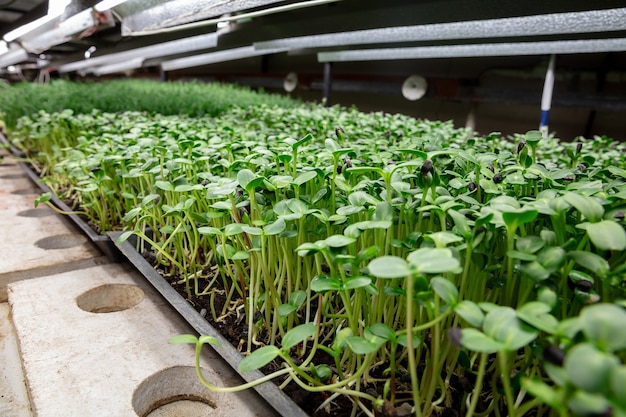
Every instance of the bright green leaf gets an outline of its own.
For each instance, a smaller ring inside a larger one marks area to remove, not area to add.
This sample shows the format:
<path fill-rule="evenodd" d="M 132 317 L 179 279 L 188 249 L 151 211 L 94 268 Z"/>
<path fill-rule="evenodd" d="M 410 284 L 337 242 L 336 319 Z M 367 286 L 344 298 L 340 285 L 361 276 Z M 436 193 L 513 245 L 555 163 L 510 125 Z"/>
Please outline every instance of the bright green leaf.
<path fill-rule="evenodd" d="M 467 300 L 463 300 L 454 307 L 455 314 L 457 314 L 467 322 L 473 326 L 478 327 L 482 327 L 485 315 L 479 306 L 475 303 L 471 301 Z"/>
<path fill-rule="evenodd" d="M 238 367 L 239 371 L 243 373 L 252 371 L 261 368 L 276 358 L 280 354 L 280 350 L 276 346 L 270 345 L 259 348 L 249 355 L 242 359 Z"/>
<path fill-rule="evenodd" d="M 430 285 L 438 296 L 447 304 L 453 306 L 457 304 L 459 295 L 458 290 L 454 284 L 447 279 L 439 277 L 431 279 Z"/>
<path fill-rule="evenodd" d="M 155 181 L 155 186 L 160 189 L 164 191 L 174 191 L 174 186 L 172 183 L 164 181 Z"/>
<path fill-rule="evenodd" d="M 550 275 L 550 271 L 546 270 L 539 262 L 533 261 L 532 262 L 524 263 L 521 265 L 519 269 L 522 275 L 535 281 L 541 281 L 546 280 Z"/>
<path fill-rule="evenodd" d="M 338 279 L 329 277 L 325 275 L 321 275 L 315 277 L 311 282 L 311 289 L 318 293 L 323 293 L 329 291 L 338 291 L 341 287 L 341 283 Z"/>
<path fill-rule="evenodd" d="M 298 344 L 311 337 L 316 333 L 317 329 L 315 325 L 311 323 L 307 323 L 295 327 L 290 330 L 283 336 L 282 341 L 282 350 L 286 352 L 287 351 Z"/>
<path fill-rule="evenodd" d="M 594 253 L 583 251 L 572 251 L 568 252 L 568 256 L 572 258 L 576 263 L 582 266 L 590 271 L 595 273 L 602 277 L 602 276 L 606 276 L 610 269 L 609 263 L 605 259 Z"/>
<path fill-rule="evenodd" d="M 334 235 L 325 239 L 324 242 L 328 247 L 337 248 L 341 248 L 349 245 L 355 242 L 357 240 L 356 239 L 341 235 Z"/>
<path fill-rule="evenodd" d="M 431 274 L 448 272 L 457 273 L 461 272 L 460 264 L 457 258 L 454 257 L 452 251 L 446 248 L 421 248 L 410 253 L 407 258 L 411 265 L 416 268 L 419 273 Z"/>
<path fill-rule="evenodd" d="M 524 378 L 522 381 L 522 387 L 529 393 L 554 409 L 562 413 L 565 413 L 565 408 L 562 403 L 561 395 L 552 387 L 537 378 Z"/>
<path fill-rule="evenodd" d="M 250 182 L 254 180 L 256 176 L 251 170 L 247 169 L 243 169 L 238 172 L 237 177 L 237 181 L 241 187 L 247 190 L 248 190 L 248 186 Z"/>
<path fill-rule="evenodd" d="M 135 234 L 135 231 L 126 231 L 119 235 L 119 236 L 116 241 L 117 244 L 121 244 L 127 240 L 128 238 L 134 234 Z"/>
<path fill-rule="evenodd" d="M 611 373 L 612 369 L 619 365 L 619 361 L 616 357 L 600 351 L 592 345 L 588 343 L 581 343 L 576 345 L 568 352 L 563 365 L 567 373 L 569 379 L 573 384 L 587 392 L 596 393 L 606 392 L 609 386 Z"/>
<path fill-rule="evenodd" d="M 489 337 L 476 329 L 468 328 L 466 329 L 462 329 L 461 345 L 467 349 L 478 352 L 493 353 L 502 350 L 506 347 L 501 343 Z"/>
<path fill-rule="evenodd" d="M 291 304 L 283 304 L 278 307 L 277 314 L 278 312 L 279 317 L 285 317 L 289 315 L 293 312 L 297 310 L 297 307 Z"/>
<path fill-rule="evenodd" d="M 600 203 L 593 197 L 573 192 L 568 192 L 563 197 L 567 203 L 574 207 L 590 222 L 597 222 L 601 220 L 604 213 L 604 209 Z"/>
<path fill-rule="evenodd" d="M 368 269 L 370 274 L 380 278 L 403 278 L 409 276 L 412 272 L 407 262 L 401 258 L 393 256 L 383 256 L 373 259 L 368 265 Z"/>
<path fill-rule="evenodd" d="M 506 211 L 502 212 L 502 218 L 508 230 L 516 230 L 519 226 L 533 221 L 538 215 L 538 211 L 533 209 L 523 208 L 518 210 L 512 211 Z"/>
<path fill-rule="evenodd" d="M 587 224 L 586 229 L 588 235 L 592 243 L 600 250 L 613 250 L 622 251 L 626 249 L 626 233 L 620 224 L 612 220 L 604 220 L 599 222 Z"/>
<path fill-rule="evenodd" d="M 594 416 L 605 415 L 609 409 L 609 404 L 605 396 L 601 394 L 593 394 L 581 390 L 577 390 L 571 395 L 567 401 L 567 404 L 573 413 L 578 416 Z"/>
<path fill-rule="evenodd" d="M 382 339 L 387 340 L 395 340 L 396 338 L 395 332 L 392 327 L 386 324 L 382 323 L 376 323 L 366 328 L 373 334 Z"/>
<path fill-rule="evenodd" d="M 354 289 L 361 288 L 367 286 L 371 283 L 371 279 L 370 277 L 360 276 L 361 277 L 356 277 L 347 279 L 345 283 L 341 286 L 345 289 Z"/>
<path fill-rule="evenodd" d="M 379 344 L 374 343 L 363 338 L 358 336 L 351 336 L 346 339 L 347 344 L 352 351 L 357 354 L 367 354 L 375 352 L 379 348 Z"/>
<path fill-rule="evenodd" d="M 620 306 L 603 303 L 585 307 L 580 314 L 580 321 L 585 335 L 598 346 L 609 351 L 618 351 L 626 348 L 626 310 Z"/>

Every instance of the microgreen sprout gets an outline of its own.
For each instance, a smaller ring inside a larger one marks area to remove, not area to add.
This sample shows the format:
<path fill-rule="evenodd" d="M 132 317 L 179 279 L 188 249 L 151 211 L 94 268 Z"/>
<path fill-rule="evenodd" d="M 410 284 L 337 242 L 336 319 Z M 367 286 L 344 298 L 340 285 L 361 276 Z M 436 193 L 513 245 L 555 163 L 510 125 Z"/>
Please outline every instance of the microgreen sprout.
<path fill-rule="evenodd" d="M 444 415 L 449 408 L 461 415 L 593 415 L 609 411 L 624 415 L 625 312 L 626 240 L 625 224 L 626 194 L 625 145 L 602 136 L 570 143 L 532 131 L 506 139 L 496 132 L 483 137 L 445 122 L 417 120 L 404 116 L 312 105 L 290 108 L 260 105 L 222 109 L 211 117 L 163 116 L 137 112 L 88 111 L 42 112 L 19 119 L 9 131 L 14 144 L 22 148 L 56 194 L 80 208 L 102 230 L 124 230 L 120 243 L 135 234 L 138 248 L 169 281 L 183 283 L 186 297 L 208 298 L 213 321 L 238 316 L 245 327 L 240 371 L 252 371 L 275 361 L 283 368 L 254 382 L 231 388 L 217 387 L 198 373 L 205 386 L 218 391 L 237 391 L 280 376 L 306 390 L 349 397 L 352 415 L 372 416 L 409 407 L 416 416 Z M 196 344 L 196 366 L 203 345 L 214 342 L 210 337 L 182 335 L 171 342 Z M 222 308 L 215 307 L 216 296 L 223 295 Z M 35 204 L 49 202 L 44 195 Z"/>

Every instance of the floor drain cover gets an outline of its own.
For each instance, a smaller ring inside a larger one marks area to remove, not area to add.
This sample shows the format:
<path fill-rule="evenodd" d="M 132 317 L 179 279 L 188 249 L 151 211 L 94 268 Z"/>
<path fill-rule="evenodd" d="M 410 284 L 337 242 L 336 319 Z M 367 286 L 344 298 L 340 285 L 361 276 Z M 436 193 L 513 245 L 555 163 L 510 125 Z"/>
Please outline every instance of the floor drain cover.
<path fill-rule="evenodd" d="M 76 298 L 77 306 L 85 311 L 93 313 L 107 313 L 121 311 L 129 309 L 140 303 L 144 297 L 144 293 L 138 286 L 123 284 L 106 284 L 87 291 Z"/>
<path fill-rule="evenodd" d="M 135 412 L 141 417 L 163 417 L 184 416 L 189 417 L 214 415 L 216 407 L 216 395 L 203 385 L 198 378 L 194 367 L 186 366 L 177 366 L 166 369 L 154 374 L 142 381 L 133 394 L 132 404 Z"/>
<path fill-rule="evenodd" d="M 66 234 L 62 235 L 57 235 L 43 238 L 34 243 L 39 248 L 47 250 L 58 249 L 66 249 L 81 245 L 87 242 L 87 240 L 84 236 L 75 234 Z"/>
<path fill-rule="evenodd" d="M 18 195 L 32 195 L 37 194 L 40 192 L 34 189 L 19 189 L 21 190 L 16 190 L 11 192 L 11 194 Z"/>
<path fill-rule="evenodd" d="M 25 217 L 36 218 L 49 216 L 55 214 L 52 210 L 44 208 L 35 208 L 33 209 L 29 209 L 21 211 L 18 213 L 18 216 Z"/>

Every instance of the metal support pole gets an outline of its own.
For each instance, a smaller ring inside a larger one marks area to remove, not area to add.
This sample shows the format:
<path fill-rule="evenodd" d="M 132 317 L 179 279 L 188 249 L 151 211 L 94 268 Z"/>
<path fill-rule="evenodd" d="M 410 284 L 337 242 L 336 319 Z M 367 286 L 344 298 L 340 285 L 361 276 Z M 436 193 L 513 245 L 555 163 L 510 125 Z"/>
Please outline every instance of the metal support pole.
<path fill-rule="evenodd" d="M 478 105 L 478 103 L 474 101 L 470 104 L 470 108 L 468 113 L 466 119 L 465 127 L 473 132 L 476 128 L 476 113 Z"/>
<path fill-rule="evenodd" d="M 161 68 L 160 71 L 160 79 L 162 82 L 166 82 L 169 81 L 169 75 L 168 71 L 166 71 Z"/>
<path fill-rule="evenodd" d="M 324 95 L 324 103 L 325 107 L 330 107 L 331 98 L 332 82 L 332 62 L 324 62 L 324 90 L 323 88 Z"/>
<path fill-rule="evenodd" d="M 607 73 L 611 63 L 612 57 L 612 53 L 608 53 L 605 57 L 603 64 L 596 76 L 596 93 L 603 93 L 606 83 L 606 79 Z M 583 136 L 587 138 L 592 137 L 593 126 L 596 118 L 597 113 L 597 109 L 593 108 L 590 112 L 588 117 Z"/>
<path fill-rule="evenodd" d="M 549 115 L 551 107 L 552 98 L 554 83 L 554 75 L 556 55 L 553 53 L 550 57 L 549 63 L 544 83 L 541 106 L 541 118 L 539 128 L 545 138 L 548 134 L 548 127 Z"/>

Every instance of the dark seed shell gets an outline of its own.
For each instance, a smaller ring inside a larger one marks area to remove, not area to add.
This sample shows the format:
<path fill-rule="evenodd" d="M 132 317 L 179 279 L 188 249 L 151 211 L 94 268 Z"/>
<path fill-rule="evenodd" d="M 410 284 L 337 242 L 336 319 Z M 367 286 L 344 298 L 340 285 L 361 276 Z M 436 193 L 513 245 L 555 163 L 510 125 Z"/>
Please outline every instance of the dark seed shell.
<path fill-rule="evenodd" d="M 552 345 L 548 345 L 544 347 L 542 354 L 545 360 L 548 362 L 558 366 L 562 366 L 565 358 L 565 352 L 556 346 Z"/>
<path fill-rule="evenodd" d="M 424 176 L 431 172 L 432 168 L 433 168 L 433 164 L 432 160 L 428 159 L 427 159 L 422 166 L 420 171 L 422 176 Z"/>
<path fill-rule="evenodd" d="M 575 287 L 579 290 L 583 292 L 588 292 L 592 289 L 593 285 L 593 283 L 584 279 L 581 279 L 575 283 Z"/>
<path fill-rule="evenodd" d="M 457 348 L 461 349 L 462 345 L 461 346 L 462 333 L 460 328 L 456 327 L 452 327 L 447 331 L 448 338 L 452 344 L 456 346 Z"/>

